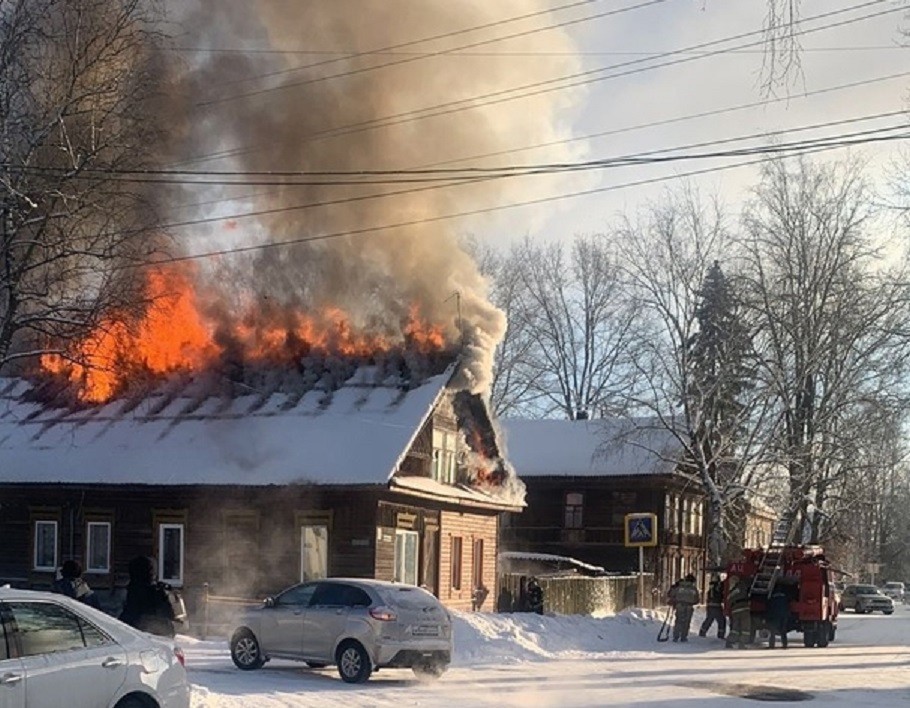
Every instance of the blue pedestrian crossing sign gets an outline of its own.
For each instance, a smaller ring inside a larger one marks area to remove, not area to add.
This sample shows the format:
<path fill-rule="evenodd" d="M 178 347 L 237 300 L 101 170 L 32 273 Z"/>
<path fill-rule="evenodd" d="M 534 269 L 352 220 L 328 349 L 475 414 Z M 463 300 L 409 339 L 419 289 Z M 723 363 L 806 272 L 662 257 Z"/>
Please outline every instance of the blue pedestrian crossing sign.
<path fill-rule="evenodd" d="M 625 532 L 625 547 L 652 547 L 657 545 L 657 515 L 652 513 L 634 513 L 630 514 L 626 514 L 624 526 Z"/>

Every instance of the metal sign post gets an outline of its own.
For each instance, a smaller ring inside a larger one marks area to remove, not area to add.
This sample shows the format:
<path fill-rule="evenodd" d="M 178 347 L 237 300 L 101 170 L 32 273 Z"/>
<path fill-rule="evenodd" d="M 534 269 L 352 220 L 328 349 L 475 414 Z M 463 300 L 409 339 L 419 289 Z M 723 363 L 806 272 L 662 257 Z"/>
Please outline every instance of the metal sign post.
<path fill-rule="evenodd" d="M 639 551 L 639 606 L 643 607 L 645 603 L 644 582 L 644 555 L 643 548 L 648 547 L 653 547 L 657 545 L 657 515 L 652 513 L 634 513 L 625 515 L 624 532 L 626 547 L 637 547 Z"/>

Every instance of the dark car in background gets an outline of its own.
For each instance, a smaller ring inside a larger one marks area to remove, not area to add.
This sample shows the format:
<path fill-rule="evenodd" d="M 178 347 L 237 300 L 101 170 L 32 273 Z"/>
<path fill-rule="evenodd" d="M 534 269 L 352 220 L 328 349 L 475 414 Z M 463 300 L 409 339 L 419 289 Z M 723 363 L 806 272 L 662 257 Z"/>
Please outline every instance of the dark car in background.
<path fill-rule="evenodd" d="M 240 618 L 230 641 L 231 656 L 236 666 L 244 670 L 259 669 L 271 658 L 299 660 L 314 668 L 336 665 L 341 678 L 348 683 L 365 682 L 374 670 L 382 668 L 411 668 L 418 676 L 437 677 L 449 666 L 452 653 L 452 625 L 450 616 L 435 596 L 416 586 L 374 580 L 333 578 L 299 584 L 265 600 L 262 606 L 245 612 Z"/>

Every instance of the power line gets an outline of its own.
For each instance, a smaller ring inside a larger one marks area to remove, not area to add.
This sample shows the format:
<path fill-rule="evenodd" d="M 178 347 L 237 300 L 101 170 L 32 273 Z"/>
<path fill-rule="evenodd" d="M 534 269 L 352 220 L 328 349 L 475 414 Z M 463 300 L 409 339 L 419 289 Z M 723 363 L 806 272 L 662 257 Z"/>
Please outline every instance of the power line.
<path fill-rule="evenodd" d="M 390 127 L 408 122 L 447 115 L 465 110 L 516 100 L 627 76 L 726 53 L 729 49 L 714 50 L 698 57 L 684 57 L 654 65 L 634 68 L 604 76 L 595 75 L 614 69 L 636 65 L 648 60 L 634 60 L 544 81 L 536 82 L 465 99 L 458 100 L 317 132 L 301 138 L 302 142 L 338 137 L 374 129 Z M 232 157 L 258 150 L 255 146 L 234 148 L 183 160 L 174 164 L 181 165 Z M 797 30 L 793 35 L 803 35 L 845 25 L 898 11 L 903 8 L 891 8 L 878 12 L 813 28 Z M 725 43 L 746 37 L 762 34 L 765 30 L 757 30 L 703 43 L 666 53 L 664 56 L 674 56 L 682 52 Z M 888 0 L 871 0 L 865 3 L 805 18 L 804 23 L 882 3 Z M 731 49 L 761 45 L 764 40 L 758 39 Z M 558 87 L 551 85 L 566 81 L 575 81 Z M 520 91 L 526 92 L 516 95 L 507 95 Z"/>
<path fill-rule="evenodd" d="M 503 150 L 421 165 L 425 167 L 453 164 L 470 160 L 477 160 L 544 148 L 577 141 L 609 136 L 701 118 L 708 117 L 791 100 L 789 97 L 777 97 L 739 105 L 668 118 L 650 122 L 637 124 L 539 144 Z M 826 87 L 801 94 L 795 98 L 805 98 L 855 88 L 880 82 L 906 78 L 910 75 L 909 71 Z M 193 208 L 231 201 L 239 201 L 269 195 L 275 192 L 267 191 L 184 204 L 175 208 L 182 209 Z"/>
<path fill-rule="evenodd" d="M 655 49 L 650 51 L 640 50 L 566 51 L 491 51 L 487 52 L 455 51 L 448 55 L 453 58 L 464 57 L 591 57 L 616 56 L 640 56 L 651 57 L 660 55 L 669 50 Z M 265 55 L 324 55 L 337 56 L 339 61 L 358 58 L 364 54 L 349 50 L 298 50 L 180 47 L 175 47 L 162 50 L 177 53 L 213 53 Z M 890 44 L 892 45 L 869 45 L 801 47 L 799 52 L 812 53 L 828 53 L 882 51 L 896 51 L 905 52 L 910 50 L 910 45 Z M 427 57 L 436 56 L 433 52 L 412 52 L 375 50 L 370 55 L 413 56 Z M 746 49 L 744 50 L 732 50 L 730 54 L 764 54 L 764 49 Z M 261 78 L 265 75 L 224 83 L 224 85 Z M 286 70 L 299 71 L 314 65 L 309 65 Z"/>
<path fill-rule="evenodd" d="M 690 120 L 709 117 L 754 108 L 762 107 L 776 103 L 787 102 L 796 98 L 800 99 L 868 85 L 875 83 L 910 77 L 910 71 L 903 72 L 826 87 L 803 93 L 794 97 L 782 96 L 716 109 L 626 126 L 538 144 L 468 156 L 460 158 L 421 165 L 423 167 L 446 165 L 472 160 L 480 160 L 510 154 L 551 147 L 572 142 L 585 141 L 644 129 L 669 125 Z"/>
<path fill-rule="evenodd" d="M 891 111 L 787 128 L 646 151 L 632 154 L 574 162 L 512 164 L 490 167 L 467 167 L 463 168 L 337 171 L 209 171 L 142 169 L 127 170 L 113 169 L 87 169 L 80 172 L 80 177 L 114 178 L 120 181 L 163 184 L 237 186 L 346 186 L 445 181 L 481 176 L 493 178 L 580 171 L 690 159 L 736 155 L 756 148 L 745 148 L 719 153 L 688 154 L 656 156 L 715 145 L 720 145 L 789 133 L 797 133 L 908 114 L 905 109 Z M 67 168 L 27 167 L 21 168 L 5 163 L 4 169 L 19 173 L 58 174 L 67 172 Z M 893 126 L 817 139 L 837 139 L 907 128 L 906 121 Z M 289 178 L 358 178 L 353 180 L 294 181 Z M 267 181 L 254 178 L 269 177 Z M 387 179 L 363 179 L 378 177 Z M 207 179 L 217 177 L 230 179 Z"/>
<path fill-rule="evenodd" d="M 202 106 L 213 105 L 236 99 L 247 98 L 261 94 L 359 74 L 409 63 L 431 57 L 445 56 L 455 52 L 501 42 L 608 17 L 666 2 L 668 0 L 645 0 L 638 4 L 594 14 L 586 17 L 569 20 L 490 39 L 472 42 L 461 46 L 417 55 L 381 64 L 353 69 L 327 76 L 317 77 L 300 81 L 199 102 L 195 105 Z M 552 12 L 547 10 L 472 28 L 436 36 L 432 38 L 412 41 L 397 46 L 398 48 L 440 39 L 514 22 Z M 338 58 L 260 75 L 222 84 L 226 85 L 284 75 L 340 61 Z M 358 58 L 372 55 L 376 52 L 365 52 L 349 58 Z M 583 3 L 574 3 L 556 9 L 560 10 L 574 7 Z M 586 0 L 590 2 L 596 2 L 601 0 Z"/>
<path fill-rule="evenodd" d="M 393 192 L 356 196 L 327 201 L 309 203 L 196 219 L 159 225 L 163 229 L 183 228 L 219 222 L 266 216 L 323 207 L 423 192 L 449 187 L 489 181 L 492 177 L 473 177 L 441 185 L 437 184 Z M 773 156 L 787 153 L 802 154 L 821 149 L 829 149 L 903 139 L 907 134 L 864 137 L 858 133 L 856 140 L 847 140 L 840 136 L 765 147 L 763 152 Z M 609 190 L 609 188 L 597 188 L 583 192 L 575 193 L 567 196 L 580 196 Z M 539 202 L 533 200 L 517 205 L 531 205 Z M 758 154 L 759 148 L 752 151 L 740 154 Z M 468 212 L 461 215 L 472 215 L 476 212 Z M 557 199 L 548 198 L 539 203 Z"/>
<path fill-rule="evenodd" d="M 758 164 L 775 158 L 771 156 L 735 163 L 731 165 L 718 166 L 609 186 L 495 206 L 395 223 L 349 230 L 266 243 L 174 257 L 125 266 L 121 269 L 164 265 L 221 256 L 280 248 L 305 243 L 359 235 L 457 219 L 516 208 L 537 205 L 646 185 L 682 178 L 686 178 Z M 790 157 L 816 153 L 850 146 L 850 144 L 839 144 L 818 146 L 792 152 Z M 892 136 L 886 139 L 907 139 L 910 134 L 899 136 Z"/>

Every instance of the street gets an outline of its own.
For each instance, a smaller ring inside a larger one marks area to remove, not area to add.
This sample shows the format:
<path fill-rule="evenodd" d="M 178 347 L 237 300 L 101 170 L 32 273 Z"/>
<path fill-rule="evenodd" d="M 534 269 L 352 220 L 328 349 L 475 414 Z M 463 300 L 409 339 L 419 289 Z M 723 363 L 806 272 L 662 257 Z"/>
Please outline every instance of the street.
<path fill-rule="evenodd" d="M 408 671 L 381 670 L 364 686 L 343 685 L 333 668 L 315 671 L 287 662 L 272 662 L 259 672 L 245 673 L 235 670 L 225 649 L 206 643 L 188 647 L 188 670 L 194 687 L 193 708 L 272 708 L 298 706 L 558 706 L 562 708 L 587 706 L 754 705 L 756 701 L 797 702 L 813 699 L 825 705 L 864 706 L 892 706 L 910 702 L 907 638 L 910 634 L 910 606 L 898 605 L 894 616 L 842 614 L 835 642 L 825 649 L 804 649 L 801 635 L 792 633 L 788 650 L 760 648 L 728 651 L 717 638 L 692 638 L 688 644 L 658 644 L 648 630 L 658 626 L 644 627 L 626 650 L 601 653 L 565 651 L 554 660 L 523 660 L 453 667 L 439 682 L 426 684 L 416 681 Z M 516 633 L 511 639 L 519 649 L 530 640 Z M 511 640 L 500 636 L 500 644 Z"/>

